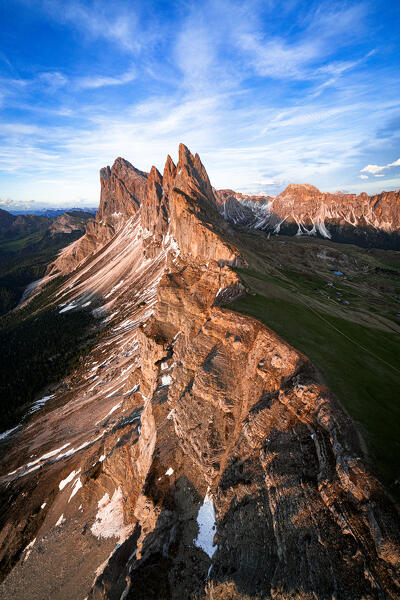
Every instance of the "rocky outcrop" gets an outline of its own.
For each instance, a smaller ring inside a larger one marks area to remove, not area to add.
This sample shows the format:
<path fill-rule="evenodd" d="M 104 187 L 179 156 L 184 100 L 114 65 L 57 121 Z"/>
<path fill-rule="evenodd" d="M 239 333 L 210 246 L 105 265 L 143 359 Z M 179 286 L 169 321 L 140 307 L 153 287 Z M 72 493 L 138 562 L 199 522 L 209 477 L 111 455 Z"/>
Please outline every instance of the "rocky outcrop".
<path fill-rule="evenodd" d="M 136 211 L 130 203 L 107 241 L 96 240 L 83 261 L 74 264 L 51 299 L 62 310 L 78 310 L 89 304 L 101 321 L 98 342 L 68 379 L 52 390 L 47 410 L 28 425 L 3 439 L 9 456 L 0 463 L 3 507 L 0 536 L 3 597 L 26 598 L 152 599 L 213 598 L 374 600 L 399 597 L 400 538 L 398 512 L 365 462 L 357 432 L 348 416 L 319 379 L 308 359 L 259 322 L 229 310 L 228 302 L 246 292 L 231 265 L 242 264 L 238 250 L 230 243 L 228 226 L 216 209 L 214 192 L 199 158 L 181 144 L 177 166 L 168 156 L 163 176 L 153 167 L 148 177 L 146 193 Z M 117 208 L 115 196 L 108 199 L 108 205 Z"/>
<path fill-rule="evenodd" d="M 245 196 L 225 190 L 216 192 L 218 208 L 229 223 L 265 230 L 271 233 L 281 233 L 289 235 L 316 235 L 341 242 L 355 243 L 365 246 L 389 247 L 396 249 L 400 246 L 400 191 L 383 192 L 375 196 L 348 194 L 337 192 L 333 194 L 321 192 L 312 185 L 290 184 L 283 192 L 274 198 L 265 198 L 265 202 L 257 196 Z"/>
<path fill-rule="evenodd" d="M 117 158 L 111 168 L 108 166 L 100 170 L 100 178 L 101 190 L 99 207 L 94 220 L 89 223 L 86 229 L 85 236 L 64 249 L 56 261 L 49 266 L 47 273 L 49 277 L 61 274 L 66 274 L 72 271 L 87 257 L 98 250 L 112 238 L 126 219 L 136 214 L 147 193 L 147 180 L 148 174 L 137 169 L 127 161 L 122 158 Z"/>
<path fill-rule="evenodd" d="M 110 220 L 112 224 L 115 217 L 126 216 L 133 215 L 138 210 L 146 195 L 147 177 L 148 174 L 137 169 L 126 160 L 119 157 L 115 161 L 112 167 L 107 166 L 100 171 L 101 192 L 99 208 L 95 219 L 100 222 Z"/>

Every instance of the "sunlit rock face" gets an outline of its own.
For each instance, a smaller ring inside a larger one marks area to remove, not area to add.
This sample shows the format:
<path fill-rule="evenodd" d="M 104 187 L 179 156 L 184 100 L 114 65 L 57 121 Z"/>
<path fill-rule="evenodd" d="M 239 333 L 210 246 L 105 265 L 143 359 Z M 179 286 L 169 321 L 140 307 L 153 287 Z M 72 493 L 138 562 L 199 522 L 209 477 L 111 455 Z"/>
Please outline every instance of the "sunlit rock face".
<path fill-rule="evenodd" d="M 388 247 L 396 249 L 400 247 L 400 191 L 385 192 L 371 197 L 364 193 L 359 195 L 337 192 L 333 194 L 322 192 L 310 184 L 290 184 L 282 193 L 275 197 L 252 196 L 235 193 L 231 190 L 216 190 L 217 205 L 220 212 L 228 222 L 233 224 L 266 231 L 273 234 L 300 235 L 317 236 L 341 242 L 355 243 L 364 246 L 373 246 Z"/>
<path fill-rule="evenodd" d="M 68 247 L 50 269 L 46 281 L 57 281 L 57 273 L 64 275 L 49 301 L 60 310 L 91 310 L 98 319 L 98 341 L 68 378 L 49 389 L 45 410 L 38 410 L 29 425 L 12 431 L 2 439 L 1 486 L 2 493 L 0 598 L 176 599 L 191 598 L 372 599 L 399 597 L 399 521 L 397 511 L 363 460 L 358 434 L 346 413 L 319 380 L 309 360 L 256 320 L 230 311 L 228 302 L 246 292 L 232 266 L 245 263 L 230 239 L 229 227 L 217 208 L 217 198 L 199 157 L 181 144 L 177 166 L 168 156 L 163 175 L 153 167 L 147 177 L 121 159 L 103 176 L 102 203 L 95 221 L 81 242 Z"/>

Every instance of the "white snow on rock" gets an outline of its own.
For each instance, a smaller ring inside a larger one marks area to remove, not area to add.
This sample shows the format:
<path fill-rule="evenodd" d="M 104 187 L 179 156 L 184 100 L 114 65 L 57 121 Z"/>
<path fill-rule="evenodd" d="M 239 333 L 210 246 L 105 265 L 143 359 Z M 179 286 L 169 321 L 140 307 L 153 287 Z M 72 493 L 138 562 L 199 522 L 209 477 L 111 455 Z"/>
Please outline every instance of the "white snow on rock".
<path fill-rule="evenodd" d="M 74 308 L 76 308 L 76 305 L 74 303 L 70 303 L 72 304 L 69 304 L 60 310 L 59 309 L 59 313 L 63 313 L 68 311 Z"/>
<path fill-rule="evenodd" d="M 68 502 L 70 502 L 70 501 L 73 497 L 79 490 L 81 487 L 82 489 L 82 483 L 80 479 L 81 478 L 78 478 L 75 483 L 75 485 L 73 489 L 69 499 Z"/>
<path fill-rule="evenodd" d="M 17 426 L 4 432 L 0 434 L 0 440 L 4 439 L 10 435 L 13 432 L 19 428 L 19 425 L 17 425 Z"/>
<path fill-rule="evenodd" d="M 216 518 L 212 495 L 207 491 L 204 501 L 199 510 L 197 521 L 199 528 L 199 532 L 194 544 L 201 549 L 211 558 L 212 558 L 218 546 L 213 544 L 213 540 L 216 528 Z"/>
<path fill-rule="evenodd" d="M 162 375 L 161 380 L 161 382 L 162 386 L 166 386 L 170 385 L 172 380 L 170 375 Z"/>
<path fill-rule="evenodd" d="M 59 489 L 62 490 L 63 490 L 66 485 L 71 482 L 74 478 L 81 470 L 80 468 L 78 471 L 73 470 L 68 476 L 68 477 L 63 480 L 59 483 Z"/>
<path fill-rule="evenodd" d="M 49 458 L 50 458 L 57 454 L 62 450 L 70 445 L 70 443 L 67 443 L 61 447 L 47 453 L 43 455 L 39 458 L 23 466 L 16 469 L 8 474 L 9 476 L 14 474 L 18 471 L 22 469 L 27 469 L 42 462 Z M 30 469 L 28 472 L 35 469 Z"/>
<path fill-rule="evenodd" d="M 99 538 L 110 538 L 114 537 L 119 538 L 119 543 L 122 543 L 132 531 L 132 525 L 124 525 L 123 500 L 121 486 L 114 491 L 112 498 L 110 499 L 109 494 L 105 493 L 98 503 L 98 510 L 95 521 L 91 528 L 92 534 Z"/>
<path fill-rule="evenodd" d="M 66 519 L 65 519 L 63 514 L 61 514 L 58 520 L 55 525 L 57 527 L 61 525 Z"/>
<path fill-rule="evenodd" d="M 45 396 L 35 402 L 29 410 L 28 414 L 31 414 L 37 411 L 38 410 L 47 403 L 48 400 L 54 397 L 54 395 L 48 395 L 50 396 Z"/>
<path fill-rule="evenodd" d="M 36 538 L 35 538 L 26 546 L 25 551 L 27 551 L 24 561 L 26 561 L 30 554 L 33 546 L 35 544 Z"/>
<path fill-rule="evenodd" d="M 47 503 L 45 502 L 41 505 L 41 509 L 44 509 Z"/>
<path fill-rule="evenodd" d="M 174 473 L 174 468 L 173 470 L 170 466 L 166 472 L 165 475 L 170 476 Z"/>
<path fill-rule="evenodd" d="M 106 298 L 110 297 L 113 293 L 123 285 L 124 281 L 125 280 L 122 280 L 112 288 L 109 293 L 104 296 Z"/>
<path fill-rule="evenodd" d="M 122 402 L 122 401 L 120 402 L 111 408 L 111 409 L 104 418 L 105 418 L 109 416 L 116 410 L 121 406 Z"/>

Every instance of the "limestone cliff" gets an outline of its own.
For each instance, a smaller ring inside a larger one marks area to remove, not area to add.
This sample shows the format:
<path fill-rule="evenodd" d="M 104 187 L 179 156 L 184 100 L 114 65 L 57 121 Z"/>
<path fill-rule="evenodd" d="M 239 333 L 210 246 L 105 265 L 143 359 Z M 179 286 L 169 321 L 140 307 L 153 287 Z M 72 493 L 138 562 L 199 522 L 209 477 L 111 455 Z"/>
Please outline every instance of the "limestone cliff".
<path fill-rule="evenodd" d="M 99 341 L 69 378 L 50 390 L 48 409 L 2 441 L 8 454 L 0 463 L 2 492 L 1 540 L 2 598 L 109 598 L 162 599 L 228 598 L 369 600 L 400 597 L 399 513 L 365 462 L 359 438 L 349 417 L 322 383 L 308 359 L 259 322 L 229 310 L 228 302 L 246 292 L 232 267 L 244 262 L 231 240 L 228 226 L 216 208 L 216 198 L 200 159 L 181 144 L 176 167 L 169 156 L 162 176 L 153 166 L 142 192 L 144 175 L 120 162 L 130 175 L 110 183 L 112 170 L 103 172 L 102 202 L 96 219 L 99 235 L 90 228 L 81 249 L 69 262 L 61 255 L 51 272 L 67 275 L 49 300 L 65 311 L 90 307 L 99 318 Z"/>
<path fill-rule="evenodd" d="M 272 233 L 281 233 L 289 235 L 318 235 L 325 238 L 368 246 L 390 247 L 396 249 L 400 248 L 400 191 L 383 192 L 370 197 L 365 193 L 358 195 L 339 192 L 333 193 L 324 193 L 311 185 L 290 184 L 282 193 L 275 197 L 250 196 L 236 193 L 231 190 L 222 190 L 216 191 L 217 206 L 228 222 L 257 229 L 262 229 Z"/>

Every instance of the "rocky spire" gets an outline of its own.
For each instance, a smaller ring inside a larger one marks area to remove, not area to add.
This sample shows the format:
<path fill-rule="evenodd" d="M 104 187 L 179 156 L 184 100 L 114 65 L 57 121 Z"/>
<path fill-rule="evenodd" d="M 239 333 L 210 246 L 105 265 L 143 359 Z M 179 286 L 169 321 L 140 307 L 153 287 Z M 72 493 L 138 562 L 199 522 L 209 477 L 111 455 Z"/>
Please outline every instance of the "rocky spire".
<path fill-rule="evenodd" d="M 109 166 L 102 168 L 100 172 L 101 194 L 99 207 L 96 218 L 97 221 L 107 220 L 114 215 L 132 215 L 137 211 L 145 197 L 147 180 L 148 174 L 137 169 L 130 163 L 120 157 L 118 157 L 111 168 Z"/>

